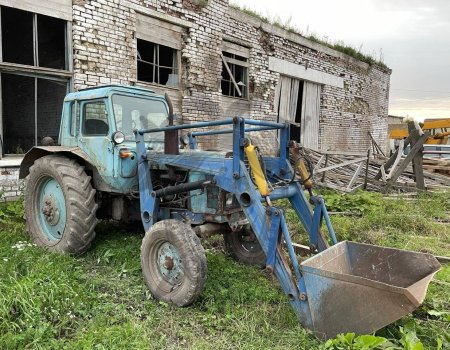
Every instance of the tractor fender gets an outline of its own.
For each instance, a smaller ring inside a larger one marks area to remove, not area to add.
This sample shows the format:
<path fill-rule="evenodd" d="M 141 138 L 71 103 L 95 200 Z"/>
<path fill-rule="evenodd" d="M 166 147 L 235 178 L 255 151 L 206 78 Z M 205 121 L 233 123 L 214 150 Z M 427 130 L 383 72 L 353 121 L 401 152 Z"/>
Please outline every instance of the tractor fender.
<path fill-rule="evenodd" d="M 26 153 L 22 161 L 20 166 L 19 179 L 25 178 L 29 173 L 29 168 L 34 164 L 35 160 L 47 155 L 52 154 L 66 154 L 70 157 L 79 159 L 92 165 L 90 160 L 85 152 L 84 152 L 78 147 L 51 146 L 36 146 Z"/>
<path fill-rule="evenodd" d="M 35 160 L 50 154 L 58 154 L 67 156 L 67 157 L 75 159 L 92 171 L 94 186 L 97 190 L 111 192 L 113 188 L 103 180 L 98 171 L 94 163 L 84 151 L 78 147 L 52 146 L 35 146 L 25 154 L 20 166 L 19 179 L 24 179 L 29 173 L 30 167 L 34 164 Z"/>

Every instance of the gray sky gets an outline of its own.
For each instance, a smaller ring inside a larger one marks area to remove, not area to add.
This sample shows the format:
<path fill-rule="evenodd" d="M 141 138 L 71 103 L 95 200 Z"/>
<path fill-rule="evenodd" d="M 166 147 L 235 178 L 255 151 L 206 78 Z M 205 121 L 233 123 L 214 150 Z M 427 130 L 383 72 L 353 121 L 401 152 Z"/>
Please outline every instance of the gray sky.
<path fill-rule="evenodd" d="M 278 17 L 282 23 L 288 23 L 305 33 L 328 38 L 332 41 L 342 41 L 378 58 L 382 57 L 383 61 L 392 69 L 389 114 L 422 118 L 450 118 L 450 0 L 318 0 L 314 1 L 292 0 L 229 0 L 233 3 L 247 7 L 271 18 Z"/>

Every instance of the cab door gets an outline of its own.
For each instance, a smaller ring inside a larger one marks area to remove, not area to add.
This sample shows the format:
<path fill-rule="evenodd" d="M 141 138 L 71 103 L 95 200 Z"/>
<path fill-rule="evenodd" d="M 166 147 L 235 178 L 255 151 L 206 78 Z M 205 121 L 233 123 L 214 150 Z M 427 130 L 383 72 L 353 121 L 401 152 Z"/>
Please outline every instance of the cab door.
<path fill-rule="evenodd" d="M 97 99 L 99 100 L 80 101 L 80 135 L 78 139 L 78 145 L 89 157 L 97 169 L 100 175 L 107 184 L 114 187 L 114 147 L 111 138 L 113 131 L 113 116 L 105 99 Z"/>

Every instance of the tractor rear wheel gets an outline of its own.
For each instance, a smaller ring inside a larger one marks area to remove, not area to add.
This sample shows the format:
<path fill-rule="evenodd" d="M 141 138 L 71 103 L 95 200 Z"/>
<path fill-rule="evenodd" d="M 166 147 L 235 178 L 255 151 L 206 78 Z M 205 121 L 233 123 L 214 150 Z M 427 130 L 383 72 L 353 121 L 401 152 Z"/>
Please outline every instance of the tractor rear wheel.
<path fill-rule="evenodd" d="M 141 264 L 145 281 L 153 296 L 157 299 L 180 306 L 186 306 L 193 303 L 203 291 L 207 273 L 207 263 L 205 253 L 200 241 L 191 226 L 177 220 L 170 219 L 155 223 L 146 233 L 141 246 Z"/>
<path fill-rule="evenodd" d="M 227 250 L 231 256 L 237 261 L 246 264 L 264 267 L 266 262 L 266 256 L 259 242 L 250 225 L 246 225 L 240 230 L 224 234 L 224 239 Z"/>
<path fill-rule="evenodd" d="M 97 223 L 96 212 L 98 206 L 95 201 L 95 191 L 91 185 L 91 178 L 85 174 L 84 168 L 74 160 L 60 155 L 48 155 L 36 160 L 30 168 L 30 172 L 27 178 L 25 194 L 25 213 L 27 230 L 37 245 L 44 247 L 51 251 L 63 253 L 80 254 L 88 249 L 95 235 L 94 229 Z"/>

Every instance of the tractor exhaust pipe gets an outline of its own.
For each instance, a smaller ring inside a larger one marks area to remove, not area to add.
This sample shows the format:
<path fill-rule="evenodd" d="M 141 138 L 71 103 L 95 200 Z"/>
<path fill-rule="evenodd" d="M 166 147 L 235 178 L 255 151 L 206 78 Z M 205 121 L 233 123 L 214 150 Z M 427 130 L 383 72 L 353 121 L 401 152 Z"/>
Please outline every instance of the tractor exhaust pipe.
<path fill-rule="evenodd" d="M 168 154 L 179 155 L 179 143 L 178 130 L 174 130 L 172 131 L 165 131 L 164 142 L 164 153 Z M 168 121 L 168 125 L 170 126 L 174 125 L 174 120 L 173 105 L 168 93 L 165 93 L 165 99 L 167 103 L 169 108 Z"/>

